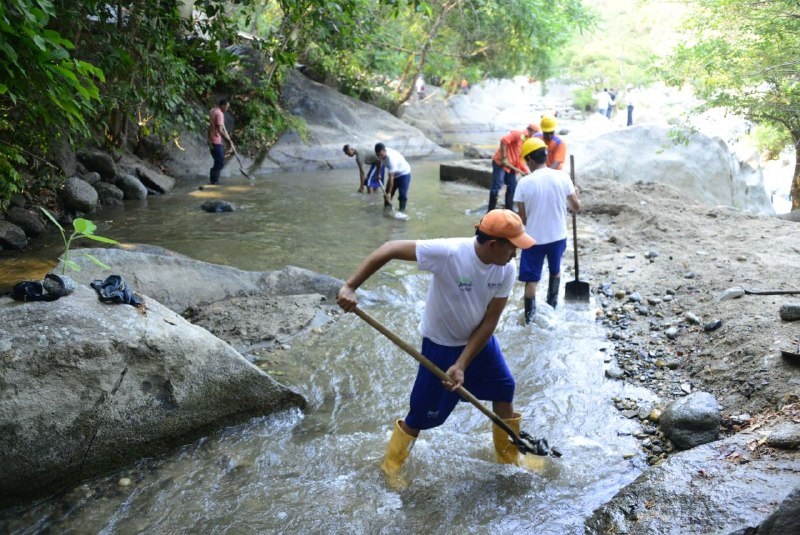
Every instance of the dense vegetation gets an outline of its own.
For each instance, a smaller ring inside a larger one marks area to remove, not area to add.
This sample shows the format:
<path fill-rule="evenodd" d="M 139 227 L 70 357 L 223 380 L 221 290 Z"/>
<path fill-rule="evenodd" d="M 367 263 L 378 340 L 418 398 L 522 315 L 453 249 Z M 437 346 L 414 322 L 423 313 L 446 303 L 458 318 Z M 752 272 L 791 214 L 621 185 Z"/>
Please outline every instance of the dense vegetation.
<path fill-rule="evenodd" d="M 746 0 L 695 0 L 687 27 L 689 34 L 688 41 L 676 49 L 662 73 L 666 80 L 676 86 L 691 83 L 699 97 L 704 100 L 704 108 L 719 107 L 738 113 L 771 130 L 778 143 L 788 139 L 796 148 L 800 147 L 800 23 L 800 4 L 794 0 L 775 0 L 767 2 L 754 2 Z M 791 191 L 793 210 L 800 209 L 800 150 L 795 150 L 795 168 Z M 770 134 L 760 134 L 768 138 Z"/>
<path fill-rule="evenodd" d="M 776 152 L 784 140 L 800 144 L 800 124 L 797 58 L 800 47 L 800 7 L 793 1 L 749 2 L 742 0 L 619 0 L 115 0 L 5 0 L 0 7 L 0 200 L 17 191 L 56 186 L 61 177 L 53 164 L 54 147 L 68 143 L 73 149 L 89 143 L 131 149 L 148 136 L 179 142 L 180 133 L 205 129 L 207 108 L 220 96 L 229 96 L 239 118 L 234 135 L 250 152 L 261 153 L 288 127 L 303 127 L 280 108 L 279 95 L 284 70 L 303 64 L 307 74 L 350 95 L 394 111 L 412 95 L 418 76 L 454 92 L 462 78 L 473 84 L 487 77 L 530 76 L 543 81 L 554 76 L 581 84 L 587 100 L 598 88 L 646 85 L 660 78 L 678 86 L 690 82 L 708 107 L 720 106 L 757 121 L 760 138 Z M 677 14 L 689 13 L 684 44 L 678 46 L 669 23 Z M 793 208 L 800 208 L 800 158 L 793 183 Z M 670 62 L 658 71 L 651 67 L 668 54 Z"/>
<path fill-rule="evenodd" d="M 311 75 L 350 94 L 394 110 L 410 96 L 418 75 L 452 85 L 463 77 L 472 82 L 486 76 L 506 76 L 522 73 L 544 77 L 549 75 L 554 54 L 570 35 L 592 23 L 580 0 L 327 0 L 120 0 L 109 2 L 94 0 L 8 0 L 0 4 L 0 163 L 0 199 L 58 176 L 48 156 L 59 143 L 77 147 L 88 142 L 130 148 L 146 136 L 157 135 L 164 141 L 175 139 L 184 131 L 205 129 L 205 111 L 219 95 L 230 95 L 240 118 L 235 134 L 252 152 L 267 148 L 286 127 L 295 126 L 291 117 L 281 110 L 278 97 L 283 70 L 302 63 Z"/>

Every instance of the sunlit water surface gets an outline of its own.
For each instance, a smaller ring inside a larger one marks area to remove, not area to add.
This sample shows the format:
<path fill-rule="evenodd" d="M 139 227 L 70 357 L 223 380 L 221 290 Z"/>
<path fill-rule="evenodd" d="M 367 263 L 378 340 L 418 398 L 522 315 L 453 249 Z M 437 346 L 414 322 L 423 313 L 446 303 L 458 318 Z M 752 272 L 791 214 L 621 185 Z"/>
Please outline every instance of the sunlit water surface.
<path fill-rule="evenodd" d="M 405 467 L 412 482 L 406 490 L 388 490 L 378 468 L 395 419 L 404 416 L 416 366 L 414 361 L 352 314 L 295 343 L 287 351 L 295 358 L 313 362 L 311 375 L 289 386 L 307 398 L 309 408 L 257 419 L 215 434 L 161 458 L 147 460 L 44 500 L 0 513 L 0 533 L 537 533 L 548 534 L 583 533 L 583 520 L 641 472 L 644 460 L 632 435 L 636 424 L 621 417 L 610 401 L 611 396 L 647 398 L 649 394 L 604 379 L 604 359 L 610 347 L 601 328 L 595 325 L 593 304 L 561 306 L 555 311 L 543 304 L 533 326 L 520 325 L 522 289 L 518 284 L 496 332 L 517 383 L 515 406 L 524 416 L 523 429 L 535 436 L 545 436 L 565 454 L 543 473 L 495 464 L 489 420 L 469 404 L 461 404 L 442 427 L 421 434 Z M 122 241 L 159 245 L 196 258 L 249 270 L 271 270 L 293 265 L 345 278 L 365 255 L 385 240 L 471 235 L 488 196 L 485 189 L 438 181 L 438 162 L 414 162 L 408 222 L 384 217 L 379 197 L 357 195 L 355 169 L 274 175 L 251 182 L 236 177 L 214 191 L 196 189 L 198 184 L 182 186 L 169 195 L 95 215 L 99 233 Z M 429 278 L 411 264 L 391 263 L 364 286 L 375 293 L 364 306 L 373 316 L 414 345 L 420 344 L 417 328 Z M 198 209 L 201 202 L 217 195 L 237 205 L 233 213 L 210 214 Z M 123 477 L 131 480 L 129 487 L 118 484 Z"/>

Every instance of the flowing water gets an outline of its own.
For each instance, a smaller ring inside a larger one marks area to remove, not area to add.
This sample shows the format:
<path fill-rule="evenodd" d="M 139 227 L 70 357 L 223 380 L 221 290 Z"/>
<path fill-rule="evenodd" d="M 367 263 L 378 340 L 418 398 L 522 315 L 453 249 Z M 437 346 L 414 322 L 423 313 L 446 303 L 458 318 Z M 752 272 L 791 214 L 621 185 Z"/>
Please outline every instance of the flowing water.
<path fill-rule="evenodd" d="M 612 396 L 650 399 L 647 392 L 604 379 L 604 363 L 611 348 L 602 329 L 595 324 L 593 304 L 561 306 L 555 311 L 543 304 L 533 326 L 520 325 L 522 288 L 518 283 L 496 333 L 517 382 L 515 407 L 524 417 L 522 428 L 537 437 L 544 436 L 564 454 L 540 473 L 495 463 L 489 420 L 468 403 L 460 404 L 444 426 L 421 434 L 404 469 L 412 483 L 402 491 L 387 488 L 378 468 L 395 419 L 404 416 L 417 364 L 353 314 L 323 326 L 320 334 L 299 339 L 287 350 L 293 358 L 313 362 L 310 375 L 289 385 L 308 399 L 308 410 L 284 412 L 221 431 L 158 459 L 146 459 L 116 473 L 89 481 L 58 495 L 0 513 L 0 533 L 386 533 L 583 533 L 583 520 L 641 472 L 645 461 L 632 434 L 637 424 L 621 417 L 611 402 Z M 379 196 L 357 195 L 355 169 L 274 175 L 255 180 L 231 179 L 223 187 L 209 191 L 186 185 L 167 196 L 148 199 L 146 204 L 105 211 L 94 217 L 100 234 L 123 241 L 156 244 L 202 260 L 253 270 L 269 270 L 294 265 L 345 278 L 363 257 L 384 240 L 470 235 L 488 197 L 486 190 L 466 185 L 438 182 L 438 162 L 414 162 L 408 222 L 384 217 Z M 419 345 L 418 324 L 429 278 L 409 263 L 391 263 L 364 285 L 372 292 L 364 309 L 412 344 Z M 239 207 L 233 213 L 209 214 L 197 208 L 205 198 L 219 195 Z"/>

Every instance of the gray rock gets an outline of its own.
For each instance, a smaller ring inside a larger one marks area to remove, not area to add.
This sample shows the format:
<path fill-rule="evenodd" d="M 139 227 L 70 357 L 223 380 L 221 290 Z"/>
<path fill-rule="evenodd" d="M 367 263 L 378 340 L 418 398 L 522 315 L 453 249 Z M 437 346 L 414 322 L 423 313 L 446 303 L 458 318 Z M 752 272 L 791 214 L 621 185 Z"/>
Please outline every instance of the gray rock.
<path fill-rule="evenodd" d="M 76 212 L 90 213 L 96 209 L 98 201 L 98 195 L 96 190 L 89 184 L 80 178 L 74 176 L 68 178 L 60 195 L 65 208 L 69 211 Z"/>
<path fill-rule="evenodd" d="M 491 159 L 494 153 L 492 150 L 484 149 L 470 145 L 465 146 L 463 151 L 463 155 L 465 159 Z"/>
<path fill-rule="evenodd" d="M 791 422 L 783 422 L 770 431 L 766 441 L 767 446 L 783 449 L 796 449 L 800 448 L 800 424 L 796 424 Z"/>
<path fill-rule="evenodd" d="M 23 229 L 16 225 L 7 221 L 0 220 L 0 245 L 5 249 L 23 249 L 27 244 L 27 238 Z"/>
<path fill-rule="evenodd" d="M 145 247 L 143 251 L 108 248 L 88 248 L 82 250 L 112 267 L 115 272 L 124 276 L 133 290 L 160 300 L 165 306 L 180 314 L 189 307 L 218 301 L 231 297 L 267 293 L 273 295 L 321 294 L 330 300 L 334 300 L 343 281 L 290 265 L 280 271 L 260 272 L 245 271 L 230 267 L 198 261 L 164 249 Z M 81 268 L 81 276 L 86 280 L 103 279 L 108 275 L 107 271 L 94 264 L 81 254 L 72 258 Z"/>
<path fill-rule="evenodd" d="M 72 294 L 57 301 L 20 304 L 8 298 L 0 298 L 0 342 L 5 361 L 0 371 L 1 384 L 15 386 L 0 389 L 0 426 L 3 430 L 0 452 L 0 499 L 21 499 L 41 495 L 86 478 L 120 468 L 142 458 L 160 455 L 224 426 L 239 424 L 253 417 L 304 405 L 302 397 L 271 379 L 232 348 L 202 328 L 188 322 L 153 299 L 146 298 L 146 315 L 133 306 L 103 304 L 89 286 L 81 285 Z"/>
<path fill-rule="evenodd" d="M 441 181 L 454 181 L 465 180 L 487 188 L 491 187 L 492 181 L 492 171 L 491 160 L 486 160 L 479 159 L 475 160 L 465 160 L 443 163 L 440 166 L 439 177 Z"/>
<path fill-rule="evenodd" d="M 670 339 L 673 340 L 677 338 L 678 334 L 679 333 L 678 328 L 673 326 L 674 327 L 670 327 L 665 331 L 665 335 Z"/>
<path fill-rule="evenodd" d="M 779 535 L 800 534 L 800 487 L 796 487 L 786 498 L 774 513 L 769 516 L 761 525 L 758 530 L 758 535 Z"/>
<path fill-rule="evenodd" d="M 800 319 L 800 303 L 786 303 L 781 306 L 779 312 L 780 318 L 784 321 L 795 321 Z"/>
<path fill-rule="evenodd" d="M 781 519 L 798 519 L 796 490 L 787 498 L 788 489 L 797 487 L 796 459 L 777 459 L 772 456 L 754 457 L 747 462 L 735 463 L 724 455 L 730 451 L 747 451 L 747 444 L 761 438 L 756 434 L 739 433 L 724 440 L 671 455 L 662 463 L 645 471 L 632 483 L 623 488 L 610 500 L 599 508 L 586 520 L 584 532 L 593 534 L 610 533 L 632 535 L 673 534 L 728 534 L 745 526 L 756 526 L 765 521 L 771 511 L 764 505 L 785 502 L 790 515 L 781 515 Z M 770 535 L 798 533 L 796 524 L 777 524 L 783 531 L 776 529 L 769 531 Z M 760 528 L 757 535 L 768 533 Z"/>
<path fill-rule="evenodd" d="M 718 403 L 712 395 L 706 392 L 695 392 L 672 402 L 665 408 L 659 423 L 659 427 L 670 440 L 680 449 L 687 449 L 719 439 L 719 426 L 721 422 L 721 417 Z"/>
<path fill-rule="evenodd" d="M 94 187 L 100 182 L 102 178 L 98 172 L 92 171 L 82 175 L 80 178 L 86 182 Z"/>
<path fill-rule="evenodd" d="M 621 379 L 624 375 L 624 371 L 617 366 L 613 366 L 605 370 L 605 376 L 612 379 Z"/>
<path fill-rule="evenodd" d="M 81 149 L 77 155 L 78 159 L 85 167 L 89 171 L 95 171 L 99 173 L 104 180 L 109 180 L 117 175 L 117 171 L 116 164 L 110 155 L 102 151 L 95 149 Z"/>
<path fill-rule="evenodd" d="M 692 312 L 686 312 L 684 315 L 684 319 L 690 324 L 696 325 L 700 325 L 702 322 L 701 318 Z"/>
<path fill-rule="evenodd" d="M 95 185 L 95 188 L 98 194 L 100 204 L 104 206 L 112 206 L 121 205 L 124 198 L 124 193 L 121 189 L 114 185 L 106 182 L 100 182 Z"/>
<path fill-rule="evenodd" d="M 47 150 L 48 154 L 48 159 L 56 165 L 61 171 L 64 176 L 71 176 L 75 174 L 77 161 L 76 156 L 66 136 L 62 135 L 55 135 L 50 137 Z"/>
<path fill-rule="evenodd" d="M 210 213 L 232 212 L 236 209 L 233 204 L 227 201 L 220 199 L 211 199 L 204 202 L 201 206 L 203 210 Z"/>
<path fill-rule="evenodd" d="M 6 213 L 7 220 L 23 229 L 26 235 L 30 237 L 37 236 L 43 232 L 45 228 L 45 223 L 44 216 L 38 211 L 13 206 Z"/>
<path fill-rule="evenodd" d="M 713 331 L 719 329 L 722 325 L 722 320 L 718 319 L 715 319 L 711 321 L 704 324 L 703 327 L 704 331 L 708 332 Z"/>
<path fill-rule="evenodd" d="M 123 191 L 125 200 L 144 200 L 147 196 L 147 189 L 141 181 L 135 176 L 128 174 L 124 174 L 117 176 L 116 185 Z"/>
<path fill-rule="evenodd" d="M 136 175 L 145 186 L 160 193 L 168 193 L 175 187 L 175 179 L 172 177 L 164 174 L 138 165 L 135 170 Z"/>

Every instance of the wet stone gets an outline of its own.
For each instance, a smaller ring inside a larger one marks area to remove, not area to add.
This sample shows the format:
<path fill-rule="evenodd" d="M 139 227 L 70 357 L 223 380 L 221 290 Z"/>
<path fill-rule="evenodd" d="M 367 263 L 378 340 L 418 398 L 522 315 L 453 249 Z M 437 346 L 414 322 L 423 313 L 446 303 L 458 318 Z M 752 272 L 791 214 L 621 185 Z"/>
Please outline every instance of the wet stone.
<path fill-rule="evenodd" d="M 713 331 L 719 329 L 722 325 L 722 321 L 719 319 L 715 319 L 711 321 L 706 323 L 705 323 L 703 327 L 705 332 Z"/>

